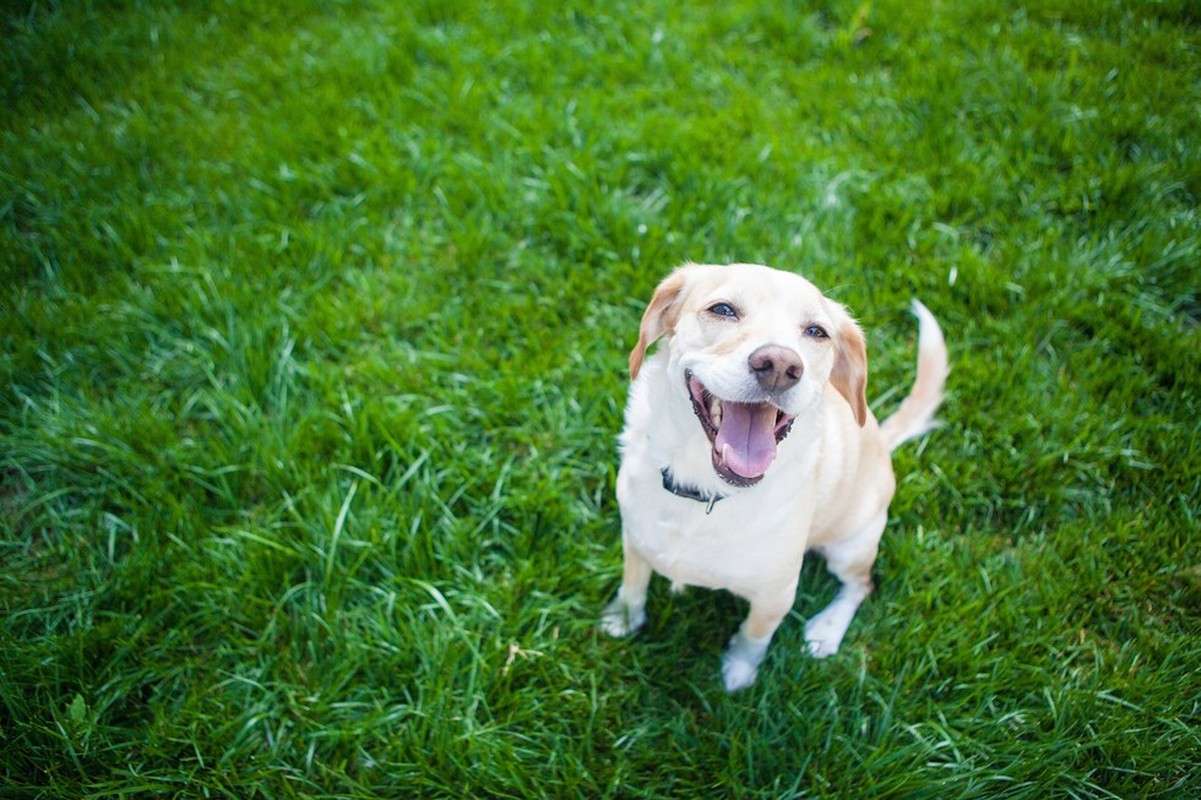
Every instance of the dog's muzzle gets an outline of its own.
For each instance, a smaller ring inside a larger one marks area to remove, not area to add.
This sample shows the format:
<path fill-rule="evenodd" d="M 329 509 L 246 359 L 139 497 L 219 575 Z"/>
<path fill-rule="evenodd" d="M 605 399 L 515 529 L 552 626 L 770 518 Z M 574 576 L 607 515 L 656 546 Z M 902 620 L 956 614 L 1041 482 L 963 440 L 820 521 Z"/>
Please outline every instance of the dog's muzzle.
<path fill-rule="evenodd" d="M 685 375 L 687 387 L 694 412 L 711 443 L 714 471 L 725 481 L 736 486 L 751 486 L 760 481 L 775 458 L 778 444 L 788 435 L 795 418 L 769 402 L 747 403 L 720 399 L 711 393 L 689 370 Z"/>

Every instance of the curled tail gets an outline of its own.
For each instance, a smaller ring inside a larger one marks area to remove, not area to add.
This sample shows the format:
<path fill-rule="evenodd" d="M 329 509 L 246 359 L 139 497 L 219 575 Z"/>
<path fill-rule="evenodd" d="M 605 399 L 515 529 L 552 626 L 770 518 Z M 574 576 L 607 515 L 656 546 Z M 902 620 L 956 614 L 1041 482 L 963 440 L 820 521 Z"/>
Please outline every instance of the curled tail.
<path fill-rule="evenodd" d="M 912 304 L 912 310 L 919 320 L 919 336 L 916 378 L 909 394 L 894 413 L 881 423 L 881 433 L 890 450 L 939 426 L 934 415 L 941 403 L 949 368 L 946 344 L 938 323 L 929 310 L 915 299 Z"/>

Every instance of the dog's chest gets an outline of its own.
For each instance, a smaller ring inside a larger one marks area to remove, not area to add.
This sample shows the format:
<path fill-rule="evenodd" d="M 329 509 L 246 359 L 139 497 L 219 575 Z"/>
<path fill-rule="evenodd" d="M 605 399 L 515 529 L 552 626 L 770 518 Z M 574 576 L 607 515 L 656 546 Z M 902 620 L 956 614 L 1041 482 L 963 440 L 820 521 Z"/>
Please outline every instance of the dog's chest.
<path fill-rule="evenodd" d="M 752 593 L 766 582 L 795 578 L 804 550 L 795 517 L 783 510 L 755 512 L 730 499 L 719 502 L 709 514 L 703 504 L 691 500 L 668 497 L 646 509 L 626 530 L 629 542 L 660 573 L 674 582 L 713 589 L 726 589 L 742 595 Z"/>

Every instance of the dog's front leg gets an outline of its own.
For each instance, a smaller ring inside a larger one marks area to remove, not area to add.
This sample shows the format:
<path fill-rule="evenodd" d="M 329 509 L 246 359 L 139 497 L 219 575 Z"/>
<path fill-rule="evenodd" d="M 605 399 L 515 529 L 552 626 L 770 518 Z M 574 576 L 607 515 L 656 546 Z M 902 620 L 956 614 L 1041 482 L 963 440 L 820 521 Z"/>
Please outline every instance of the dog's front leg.
<path fill-rule="evenodd" d="M 810 654 L 817 658 L 826 658 L 836 653 L 853 618 L 862 602 L 873 590 L 871 570 L 878 551 L 878 544 L 887 520 L 886 514 L 882 513 L 873 519 L 855 536 L 819 550 L 825 556 L 828 570 L 840 580 L 842 585 L 834 600 L 823 610 L 808 621 L 804 631 Z"/>
<path fill-rule="evenodd" d="M 722 660 L 723 681 L 727 692 L 734 692 L 752 685 L 756 679 L 758 668 L 764 657 L 774 633 L 792 606 L 795 599 L 796 583 L 784 590 L 752 598 L 749 614 L 731 640 Z"/>
<path fill-rule="evenodd" d="M 616 596 L 603 610 L 601 620 L 601 629 L 612 637 L 624 637 L 638 630 L 646 621 L 646 600 L 648 587 L 652 573 L 652 566 L 636 552 L 628 540 L 623 539 L 623 582 Z"/>

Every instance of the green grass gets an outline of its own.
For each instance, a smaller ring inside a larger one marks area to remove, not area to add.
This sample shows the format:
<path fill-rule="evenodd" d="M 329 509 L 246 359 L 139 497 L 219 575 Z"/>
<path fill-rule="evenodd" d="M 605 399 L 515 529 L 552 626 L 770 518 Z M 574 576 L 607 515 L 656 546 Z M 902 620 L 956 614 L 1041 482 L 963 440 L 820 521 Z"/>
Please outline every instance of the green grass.
<path fill-rule="evenodd" d="M 535 4 L 83 0 L 6 4 L 0 20 L 0 789 L 3 797 L 648 797 L 1181 798 L 1201 786 L 1201 396 L 1201 129 L 1201 20 L 1188 0 L 906 3 L 897 1 Z M 817 560 L 805 565 L 800 596 L 751 690 L 729 697 L 720 688 L 717 657 L 743 610 L 728 594 L 652 589 L 649 629 L 627 643 L 598 636 L 594 622 L 620 577 L 619 518 L 612 491 L 628 354 L 642 307 L 659 277 L 684 259 L 758 261 L 802 271 L 854 310 L 868 331 L 876 412 L 891 410 L 911 379 L 915 329 L 905 307 L 917 295 L 943 322 L 954 358 L 944 429 L 896 455 L 900 485 L 871 597 L 837 658 L 817 663 L 803 655 L 802 624 L 835 590 Z"/>

